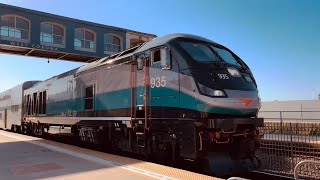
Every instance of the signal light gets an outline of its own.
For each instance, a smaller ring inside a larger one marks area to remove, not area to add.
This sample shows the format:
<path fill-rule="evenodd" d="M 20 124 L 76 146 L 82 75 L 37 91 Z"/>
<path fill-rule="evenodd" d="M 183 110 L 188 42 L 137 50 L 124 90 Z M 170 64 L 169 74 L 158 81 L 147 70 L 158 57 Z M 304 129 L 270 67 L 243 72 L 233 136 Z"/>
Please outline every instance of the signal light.
<path fill-rule="evenodd" d="M 220 136 L 220 132 L 216 132 L 215 135 L 216 135 L 216 139 L 220 139 L 221 135 Z"/>
<path fill-rule="evenodd" d="M 215 133 L 213 132 L 208 132 L 208 137 L 211 139 L 215 138 Z"/>
<path fill-rule="evenodd" d="M 242 75 L 240 73 L 236 68 L 232 67 L 228 67 L 227 69 L 231 76 L 232 75 L 234 77 L 239 77 Z"/>
<path fill-rule="evenodd" d="M 225 93 L 223 91 L 219 90 L 213 90 L 213 96 L 225 96 Z"/>

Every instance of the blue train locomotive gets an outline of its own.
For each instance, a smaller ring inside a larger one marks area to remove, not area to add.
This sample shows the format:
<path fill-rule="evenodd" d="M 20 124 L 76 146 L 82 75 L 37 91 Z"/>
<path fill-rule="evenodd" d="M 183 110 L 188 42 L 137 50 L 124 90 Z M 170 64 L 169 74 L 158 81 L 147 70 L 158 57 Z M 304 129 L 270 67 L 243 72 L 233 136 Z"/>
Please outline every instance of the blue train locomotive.
<path fill-rule="evenodd" d="M 116 54 L 109 56 L 41 82 L 33 81 L 26 82 L 0 94 L 0 128 L 10 129 L 39 136 L 49 133 L 68 133 L 76 140 L 103 145 L 114 150 L 128 152 L 167 161 L 189 160 L 202 165 L 205 171 L 219 176 L 251 171 L 259 163 L 255 153 L 259 146 L 257 127 L 263 126 L 263 119 L 256 117 L 260 107 L 260 99 L 258 95 L 257 85 L 250 69 L 239 57 L 227 48 L 213 41 L 197 36 L 185 34 L 170 34 Z"/>

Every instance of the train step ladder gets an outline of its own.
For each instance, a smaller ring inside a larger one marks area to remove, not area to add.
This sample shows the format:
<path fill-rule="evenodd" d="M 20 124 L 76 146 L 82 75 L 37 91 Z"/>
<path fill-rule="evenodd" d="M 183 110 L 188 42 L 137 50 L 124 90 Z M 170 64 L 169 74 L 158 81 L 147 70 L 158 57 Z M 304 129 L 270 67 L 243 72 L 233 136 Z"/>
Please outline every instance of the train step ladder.
<path fill-rule="evenodd" d="M 145 146 L 145 133 L 143 132 L 136 132 L 137 142 L 137 146 L 141 148 L 144 148 Z"/>
<path fill-rule="evenodd" d="M 137 146 L 140 148 L 145 148 L 145 131 L 144 126 L 146 126 L 142 123 L 137 123 L 136 126 L 136 134 L 135 132 L 136 136 Z"/>

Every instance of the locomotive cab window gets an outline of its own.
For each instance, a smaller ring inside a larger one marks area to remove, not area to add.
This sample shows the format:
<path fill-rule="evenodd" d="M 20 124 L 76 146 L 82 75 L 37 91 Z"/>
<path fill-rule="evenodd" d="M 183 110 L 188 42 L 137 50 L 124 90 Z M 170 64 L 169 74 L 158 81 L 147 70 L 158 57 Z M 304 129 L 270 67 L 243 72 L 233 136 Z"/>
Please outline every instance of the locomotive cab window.
<path fill-rule="evenodd" d="M 94 85 L 89 85 L 91 86 L 87 86 L 85 90 L 85 110 L 93 110 L 94 108 Z"/>
<path fill-rule="evenodd" d="M 156 63 L 161 61 L 160 50 L 157 50 L 153 51 L 153 63 Z"/>
<path fill-rule="evenodd" d="M 161 56 L 160 49 L 156 50 L 152 52 L 152 66 L 158 68 L 160 68 Z"/>

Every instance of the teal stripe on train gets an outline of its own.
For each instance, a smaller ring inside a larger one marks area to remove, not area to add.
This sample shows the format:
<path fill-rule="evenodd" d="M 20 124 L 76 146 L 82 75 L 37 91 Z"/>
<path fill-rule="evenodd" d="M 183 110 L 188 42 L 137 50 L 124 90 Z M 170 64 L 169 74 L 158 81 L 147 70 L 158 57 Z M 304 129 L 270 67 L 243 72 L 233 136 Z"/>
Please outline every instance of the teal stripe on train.
<path fill-rule="evenodd" d="M 182 108 L 205 112 L 221 114 L 243 114 L 254 113 L 257 111 L 254 109 L 236 109 L 212 106 L 204 103 L 187 94 L 171 89 L 167 88 L 152 88 L 150 94 L 151 102 L 151 106 L 161 106 Z M 126 89 L 122 90 L 116 91 L 100 94 L 97 94 L 95 98 L 95 110 L 107 110 L 125 108 L 130 108 L 130 89 Z M 47 114 L 59 114 L 72 111 L 75 112 L 81 112 L 85 111 L 84 106 L 85 98 L 78 98 L 74 100 L 67 100 L 59 102 L 51 103 L 47 105 Z M 139 96 L 143 93 L 143 87 L 139 87 L 137 91 L 135 104 L 142 104 L 143 100 L 143 96 Z"/>

